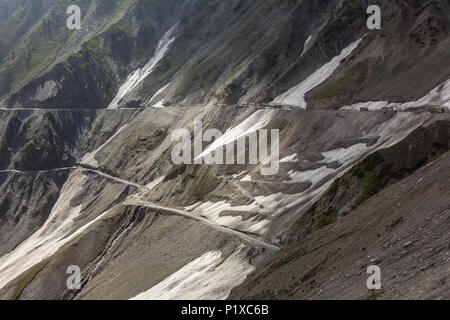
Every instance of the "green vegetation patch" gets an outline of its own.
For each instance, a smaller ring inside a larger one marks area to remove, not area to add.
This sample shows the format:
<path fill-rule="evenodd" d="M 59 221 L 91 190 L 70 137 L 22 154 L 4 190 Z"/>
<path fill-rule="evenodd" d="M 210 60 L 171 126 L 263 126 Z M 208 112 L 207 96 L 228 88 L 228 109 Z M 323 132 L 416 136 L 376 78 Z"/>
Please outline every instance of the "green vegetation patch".
<path fill-rule="evenodd" d="M 369 296 L 368 295 L 367 300 L 375 300 L 379 299 L 384 293 L 385 291 L 383 288 L 382 290 L 378 290 L 371 292 Z"/>
<path fill-rule="evenodd" d="M 324 258 L 321 262 L 316 265 L 310 270 L 303 275 L 300 279 L 300 283 L 305 282 L 309 280 L 315 276 L 328 259 L 329 258 Z"/>
<path fill-rule="evenodd" d="M 100 133 L 103 128 L 105 120 L 104 118 L 101 118 L 96 124 L 94 128 L 93 133 L 96 135 L 100 134 Z"/>
<path fill-rule="evenodd" d="M 217 188 L 221 181 L 220 179 L 214 176 L 208 172 L 205 172 L 198 183 L 198 184 L 194 192 L 194 196 L 199 200 L 204 200 L 205 196 L 210 193 Z"/>
<path fill-rule="evenodd" d="M 26 287 L 35 277 L 48 263 L 48 261 L 44 261 L 40 263 L 31 268 L 27 273 L 19 282 L 10 300 L 17 300 L 23 292 L 23 291 Z"/>
<path fill-rule="evenodd" d="M 303 256 L 308 253 L 308 248 L 306 247 L 302 247 L 290 253 L 276 262 L 271 265 L 268 273 L 270 273 L 284 265 L 285 265 L 299 257 Z"/>
<path fill-rule="evenodd" d="M 335 222 L 336 221 L 338 216 L 337 213 L 332 213 L 323 216 L 318 220 L 317 225 L 318 228 L 322 228 Z"/>
<path fill-rule="evenodd" d="M 320 87 L 315 93 L 313 97 L 316 99 L 320 99 L 332 97 L 340 95 L 346 93 L 350 92 L 361 85 L 367 77 L 368 68 L 366 63 L 360 62 L 351 68 L 345 75 L 340 78 L 330 82 L 326 82 L 326 84 Z"/>
<path fill-rule="evenodd" d="M 182 81 L 177 88 L 174 95 L 177 96 L 182 96 L 188 93 L 191 88 L 192 88 L 194 83 L 198 83 L 198 87 L 205 89 L 209 89 L 215 80 L 217 80 L 219 75 L 219 66 L 211 63 L 213 62 L 204 61 L 206 62 L 201 62 L 196 66 L 189 70 L 187 74 L 184 76 Z"/>

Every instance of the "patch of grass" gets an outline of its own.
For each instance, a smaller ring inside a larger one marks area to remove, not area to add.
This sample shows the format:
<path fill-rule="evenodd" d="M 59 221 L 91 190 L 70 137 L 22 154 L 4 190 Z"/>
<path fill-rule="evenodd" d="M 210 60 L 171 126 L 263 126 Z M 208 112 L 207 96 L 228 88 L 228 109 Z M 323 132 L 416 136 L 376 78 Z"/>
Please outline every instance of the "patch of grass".
<path fill-rule="evenodd" d="M 158 84 L 161 83 L 165 80 L 169 78 L 178 70 L 179 66 L 172 63 L 167 58 L 163 58 L 158 65 L 144 80 L 142 86 L 139 90 L 140 93 L 148 95 L 156 93 L 156 90 L 152 89 Z"/>
<path fill-rule="evenodd" d="M 386 184 L 387 183 L 387 179 L 380 178 L 375 172 L 366 172 L 362 187 L 359 195 L 356 200 L 356 204 L 359 205 L 363 204 L 364 202 L 382 190 L 382 189 Z"/>
<path fill-rule="evenodd" d="M 306 273 L 300 278 L 300 282 L 304 282 L 307 281 L 315 276 L 323 265 L 325 264 L 328 259 L 326 258 L 323 260 Z"/>
<path fill-rule="evenodd" d="M 318 244 L 319 244 L 321 240 L 325 239 L 328 235 L 328 233 L 324 233 L 324 234 L 320 236 L 311 243 L 311 247 L 313 247 Z"/>
<path fill-rule="evenodd" d="M 117 225 L 121 217 L 121 215 L 113 211 L 106 215 L 107 216 L 102 217 L 102 221 L 107 221 L 111 223 L 110 228 L 110 232 L 114 232 L 113 231 Z"/>
<path fill-rule="evenodd" d="M 114 148 L 105 161 L 105 165 L 108 166 L 112 166 L 112 164 L 114 161 L 115 160 L 121 160 L 119 161 L 120 163 L 122 159 L 119 159 L 119 155 L 121 155 L 127 147 L 127 144 L 121 144 L 117 146 L 114 146 Z M 118 165 L 115 166 L 118 167 Z M 120 158 L 122 158 L 121 156 Z"/>
<path fill-rule="evenodd" d="M 290 253 L 276 262 L 271 265 L 269 269 L 269 273 L 270 273 L 284 265 L 287 264 L 295 259 L 304 255 L 308 253 L 308 251 L 307 247 L 302 247 Z"/>
<path fill-rule="evenodd" d="M 335 180 L 330 187 L 327 193 L 330 193 L 328 194 L 335 196 L 339 188 L 340 184 L 340 179 L 337 180 Z"/>
<path fill-rule="evenodd" d="M 98 41 L 91 42 L 92 39 L 83 39 L 78 33 L 67 29 L 64 23 L 59 22 L 65 21 L 67 4 L 63 1 L 55 1 L 49 8 L 43 5 L 43 0 L 34 0 L 32 1 L 24 1 L 12 17 L 0 24 L 0 37 L 3 41 L 2 50 L 6 52 L 14 50 L 10 60 L 2 65 L 0 69 L 0 75 L 8 75 L 9 85 L 0 83 L 0 94 L 2 98 L 18 90 L 33 79 L 38 77 L 59 63 L 63 63 L 67 66 L 66 60 L 78 47 L 82 42 L 89 42 L 90 49 L 94 52 L 102 55 L 110 53 L 108 48 L 103 48 Z M 108 3 L 106 12 L 112 17 L 99 26 L 96 35 L 101 34 L 111 27 L 123 16 L 123 12 L 129 8 L 136 0 L 125 0 L 115 5 L 116 0 L 99 1 L 102 7 Z M 88 2 L 79 3 L 83 12 L 88 13 L 83 16 L 82 24 L 87 24 L 89 20 L 97 18 L 91 14 L 96 10 L 91 10 L 94 3 Z M 68 52 L 60 49 L 70 42 L 73 50 Z M 43 13 L 44 6 L 48 11 Z M 75 68 L 65 68 L 69 71 Z M 82 65 L 82 67 L 89 67 L 89 65 Z"/>
<path fill-rule="evenodd" d="M 64 251 L 68 248 L 74 243 L 77 241 L 85 234 L 86 230 L 85 230 L 72 239 L 66 243 L 60 248 L 59 247 L 58 251 L 55 253 L 58 254 Z"/>
<path fill-rule="evenodd" d="M 93 131 L 94 135 L 96 135 L 100 134 L 101 131 L 104 125 L 104 120 L 105 122 L 104 118 L 101 118 L 96 124 Z"/>
<path fill-rule="evenodd" d="M 374 170 L 377 165 L 383 163 L 384 159 L 380 152 L 375 152 L 362 161 L 361 164 L 356 165 L 352 170 L 351 168 L 350 174 L 359 178 L 364 178 L 365 174 L 366 171 L 370 171 Z"/>
<path fill-rule="evenodd" d="M 354 89 L 361 85 L 361 84 L 367 76 L 368 68 L 365 63 L 361 62 L 351 68 L 345 75 L 335 81 L 329 82 L 324 85 L 318 89 L 315 93 L 313 97 L 319 99 L 327 98 L 336 96 L 341 95 Z"/>
<path fill-rule="evenodd" d="M 394 163 L 386 162 L 379 152 L 376 152 L 370 156 L 352 173 L 361 178 L 363 177 L 362 186 L 358 197 L 355 202 L 357 206 L 361 205 L 370 198 L 382 190 L 388 183 L 391 177 L 395 176 L 395 174 L 392 170 Z M 362 174 L 360 173 L 365 172 Z"/>
<path fill-rule="evenodd" d="M 20 44 L 16 48 L 14 58 L 12 58 L 10 66 L 4 66 L 4 72 L 9 68 L 13 71 L 14 77 L 11 81 L 11 91 L 15 91 L 48 68 L 56 59 L 60 52 L 60 48 L 64 45 L 71 34 L 67 28 L 63 25 L 49 36 L 44 26 L 44 19 L 37 21 L 35 27 L 31 27 L 34 17 L 29 16 L 20 28 L 21 29 L 10 34 L 20 34 L 26 30 L 29 30 L 29 32 Z M 58 16 L 65 16 L 65 8 L 56 5 L 48 15 L 56 21 Z M 28 1 L 33 3 L 32 8 L 26 10 L 31 10 L 30 14 L 36 16 L 41 9 L 41 5 L 40 1 Z M 7 31 L 9 27 L 0 26 L 0 29 L 6 28 Z M 2 92 L 3 95 L 8 92 Z"/>
<path fill-rule="evenodd" d="M 375 290 L 371 292 L 369 296 L 368 295 L 367 300 L 376 300 L 378 299 L 384 294 L 385 290 L 383 289 L 381 290 L 376 290 L 375 292 Z"/>
<path fill-rule="evenodd" d="M 216 189 L 219 184 L 221 180 L 212 175 L 207 172 L 205 172 L 202 177 L 198 183 L 197 187 L 194 192 L 194 196 L 199 200 L 204 200 L 207 194 L 211 193 L 214 189 Z"/>
<path fill-rule="evenodd" d="M 206 60 L 201 62 L 190 70 L 188 72 L 183 78 L 182 82 L 178 86 L 174 94 L 176 96 L 182 96 L 186 94 L 196 85 L 203 89 L 209 89 L 213 82 L 217 79 L 219 75 L 219 71 L 221 68 L 217 64 L 213 64 L 212 61 Z"/>
<path fill-rule="evenodd" d="M 443 152 L 445 153 L 439 154 L 426 160 L 427 165 L 428 164 L 433 162 L 441 158 L 446 154 L 450 152 L 450 150 L 446 150 L 448 151 Z M 445 145 L 444 147 L 446 148 Z"/>
<path fill-rule="evenodd" d="M 322 228 L 333 223 L 337 220 L 337 213 L 334 212 L 323 216 L 318 220 L 317 224 L 317 228 Z"/>
<path fill-rule="evenodd" d="M 230 84 L 236 79 L 238 78 L 240 74 L 244 71 L 247 66 L 246 65 L 242 65 L 234 70 L 231 74 L 222 81 L 221 86 L 221 87 L 225 87 Z"/>
<path fill-rule="evenodd" d="M 47 265 L 48 261 L 44 261 L 40 263 L 31 268 L 28 272 L 19 282 L 15 289 L 13 294 L 10 299 L 11 300 L 17 300 L 23 292 L 23 291 L 26 287 L 35 277 L 43 268 Z"/>
<path fill-rule="evenodd" d="M 52 190 L 48 189 L 45 193 L 45 194 L 42 195 L 39 200 L 36 208 L 39 209 L 43 208 L 48 202 L 50 197 L 52 196 Z"/>

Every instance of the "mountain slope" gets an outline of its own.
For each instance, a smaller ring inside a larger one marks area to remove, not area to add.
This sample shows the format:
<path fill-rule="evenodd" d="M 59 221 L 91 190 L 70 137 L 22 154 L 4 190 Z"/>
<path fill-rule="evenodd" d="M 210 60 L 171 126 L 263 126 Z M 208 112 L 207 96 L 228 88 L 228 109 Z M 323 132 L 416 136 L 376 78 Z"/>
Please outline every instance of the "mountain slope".
<path fill-rule="evenodd" d="M 449 270 L 449 236 L 447 231 L 449 222 L 449 156 L 449 152 L 407 177 L 386 188 L 360 206 L 331 223 L 316 219 L 315 223 L 320 226 L 301 236 L 291 248 L 277 254 L 272 261 L 257 271 L 242 285 L 234 290 L 230 299 L 375 299 L 449 299 L 448 280 Z M 374 264 L 379 265 L 382 271 L 382 284 L 383 290 L 377 293 L 367 289 L 366 280 L 369 276 L 366 272 L 367 267 Z M 300 220 L 291 236 L 297 237 L 297 232 L 304 232 L 305 222 Z M 448 144 L 448 121 L 446 132 Z"/>
<path fill-rule="evenodd" d="M 70 31 L 60 24 L 58 29 L 45 31 L 44 22 L 54 16 L 60 22 L 64 20 L 63 1 L 46 10 L 46 3 L 33 5 L 48 16 L 36 21 L 33 31 L 23 36 L 22 44 L 15 47 L 4 40 L 8 58 L 2 63 L 2 79 L 9 78 L 2 86 L 3 104 L 9 107 L 81 107 L 98 108 L 107 107 L 130 74 L 151 59 L 154 54 L 159 40 L 169 28 L 179 23 L 173 44 L 149 73 L 145 75 L 141 84 L 123 96 L 120 106 L 152 105 L 163 100 L 168 104 L 193 104 L 211 102 L 229 103 L 263 101 L 268 102 L 307 78 L 313 72 L 337 55 L 345 47 L 368 33 L 365 23 L 367 3 L 363 1 L 327 1 L 274 2 L 182 0 L 166 2 L 126 1 L 119 4 L 111 0 L 100 4 L 95 1 L 87 2 L 81 11 L 86 13 L 81 31 Z M 418 99 L 449 78 L 448 68 L 433 67 L 448 64 L 448 17 L 441 14 L 450 9 L 446 1 L 428 1 L 424 3 L 394 4 L 386 1 L 381 4 L 386 13 L 382 30 L 370 32 L 363 40 L 363 45 L 344 61 L 333 77 L 307 95 L 315 107 L 328 108 L 372 99 L 402 102 Z M 423 78 L 424 69 L 430 77 Z M 403 79 L 409 79 L 407 86 Z"/>

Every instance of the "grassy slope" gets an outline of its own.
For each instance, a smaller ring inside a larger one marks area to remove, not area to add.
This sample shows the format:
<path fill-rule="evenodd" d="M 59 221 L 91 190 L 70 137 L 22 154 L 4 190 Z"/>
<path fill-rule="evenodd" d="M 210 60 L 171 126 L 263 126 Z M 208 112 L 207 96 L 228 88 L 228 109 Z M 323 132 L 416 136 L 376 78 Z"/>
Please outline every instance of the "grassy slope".
<path fill-rule="evenodd" d="M 442 67 L 450 64 L 450 18 L 442 13 L 450 9 L 450 3 L 443 1 L 420 1 L 412 3 L 408 6 L 400 4 L 381 3 L 382 12 L 387 12 L 382 17 L 382 30 L 369 32 L 365 47 L 356 50 L 351 57 L 345 60 L 335 74 L 322 84 L 309 93 L 311 103 L 317 107 L 336 107 L 362 101 L 386 100 L 403 102 L 417 100 L 450 77 L 450 70 Z"/>
<path fill-rule="evenodd" d="M 0 69 L 0 78 L 8 78 L 8 86 L 0 87 L 0 98 L 15 91 L 34 78 L 51 68 L 55 64 L 65 59 L 72 53 L 78 50 L 80 44 L 88 39 L 81 37 L 77 37 L 77 33 L 83 32 L 83 30 L 77 31 L 68 30 L 65 24 L 66 20 L 66 9 L 72 2 L 68 0 L 55 0 L 50 8 L 45 8 L 42 1 L 26 1 L 12 17 L 0 25 L 0 38 L 3 44 L 3 54 L 12 49 L 14 53 L 10 52 L 8 61 L 4 62 Z M 114 0 L 103 1 L 91 0 L 79 1 L 82 14 L 82 24 L 86 26 L 95 24 L 97 20 L 104 21 L 97 27 L 97 32 L 116 23 L 135 1 L 129 0 L 118 2 Z M 61 50 L 69 45 L 68 53 Z M 22 39 L 16 45 L 12 42 L 18 39 Z M 110 17 L 104 22 L 105 16 Z"/>

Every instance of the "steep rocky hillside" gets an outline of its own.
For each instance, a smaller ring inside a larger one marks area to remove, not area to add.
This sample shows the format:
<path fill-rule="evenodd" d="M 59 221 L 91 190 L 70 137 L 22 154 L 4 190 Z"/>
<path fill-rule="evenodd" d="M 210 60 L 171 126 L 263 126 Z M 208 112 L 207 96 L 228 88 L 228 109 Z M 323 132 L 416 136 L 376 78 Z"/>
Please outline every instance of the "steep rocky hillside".
<path fill-rule="evenodd" d="M 1 24 L 3 56 L 0 70 L 2 81 L 0 85 L 0 95 L 4 98 L 6 106 L 58 108 L 64 107 L 73 108 L 85 107 L 99 108 L 110 102 L 117 88 L 119 81 L 140 64 L 144 62 L 171 20 L 170 16 L 182 10 L 181 1 L 148 1 L 144 2 L 133 0 L 122 1 L 112 0 L 101 1 L 95 0 L 80 2 L 82 25 L 81 30 L 69 30 L 66 25 L 66 10 L 73 2 L 64 0 L 53 1 L 37 0 L 29 0 L 14 8 L 9 1 L 3 1 L 5 7 L 10 7 L 7 18 Z"/>
<path fill-rule="evenodd" d="M 369 184 L 371 188 L 380 187 L 380 191 L 362 202 L 361 196 L 357 199 L 360 204 L 348 212 L 338 213 L 338 206 L 345 202 L 342 197 L 347 196 L 340 184 L 348 182 L 347 178 L 338 179 L 336 187 L 332 187 L 315 206 L 300 219 L 289 233 L 294 240 L 291 247 L 278 253 L 273 260 L 251 275 L 245 283 L 234 290 L 230 297 L 236 299 L 450 299 L 448 280 L 450 274 L 449 261 L 449 224 L 450 196 L 449 174 L 450 152 L 435 158 L 433 153 L 423 152 L 418 157 L 431 162 L 416 171 L 410 172 L 416 166 L 413 158 L 411 163 L 406 163 L 410 158 L 402 159 L 403 165 L 393 164 L 398 169 L 385 176 L 398 181 L 383 189 L 379 183 Z M 449 150 L 449 123 L 447 118 L 444 123 L 435 122 L 428 127 L 418 129 L 396 146 L 381 151 L 379 156 L 388 155 L 396 148 L 416 147 L 416 138 L 435 138 L 424 143 L 426 149 L 436 145 L 441 146 L 442 138 L 436 131 L 439 127 L 444 135 L 445 149 Z M 366 288 L 367 266 L 376 264 L 381 267 L 383 290 L 371 291 Z M 334 210 L 322 205 L 329 202 L 331 192 L 335 192 Z M 368 162 L 364 161 L 352 170 L 367 169 Z M 406 178 L 398 180 L 399 176 L 407 174 Z M 357 185 L 347 189 L 359 190 Z M 393 163 L 385 160 L 379 164 Z"/>
<path fill-rule="evenodd" d="M 181 105 L 214 102 L 226 103 L 270 101 L 310 76 L 313 72 L 339 54 L 349 44 L 366 35 L 360 46 L 341 59 L 342 63 L 332 77 L 308 94 L 308 101 L 314 102 L 314 107 L 331 108 L 368 100 L 404 102 L 417 100 L 449 78 L 449 69 L 440 67 L 449 63 L 449 17 L 442 13 L 450 11 L 448 1 L 414 1 L 399 3 L 380 1 L 383 11 L 383 29 L 369 32 L 366 26 L 367 1 L 273 1 L 219 0 L 125 1 L 84 1 L 81 7 L 83 15 L 82 30 L 67 30 L 65 24 L 67 1 L 25 1 L 22 6 L 16 8 L 5 0 L 3 6 L 9 8 L 0 28 L 3 32 L 0 94 L 6 107 L 85 108 L 103 108 L 109 105 L 117 93 L 121 95 L 114 105 L 135 107 L 160 103 Z M 132 74 L 137 68 L 142 68 L 139 75 Z M 162 36 L 173 27 L 166 39 Z"/>
<path fill-rule="evenodd" d="M 449 298 L 448 197 L 450 104 L 450 3 L 445 0 L 405 1 L 376 0 L 382 11 L 382 29 L 369 31 L 366 25 L 368 1 L 332 0 L 259 0 L 79 0 L 82 22 L 80 31 L 66 28 L 68 0 L 0 0 L 0 299 L 214 299 L 241 298 L 284 299 Z M 178 146 L 172 137 L 182 128 L 188 137 L 185 151 L 193 151 L 191 163 L 175 164 L 172 156 Z M 383 272 L 383 291 L 369 292 L 365 285 L 367 265 L 378 264 Z M 259 153 L 257 164 L 251 162 L 250 141 L 263 138 L 265 130 L 269 133 L 267 154 Z M 81 268 L 81 287 L 75 291 L 67 288 L 67 267 L 75 265 Z M 248 137 L 244 164 L 239 163 L 234 144 Z M 233 164 L 210 164 L 208 159 L 219 158 L 224 149 Z M 208 140 L 198 136 L 200 122 L 202 133 L 221 132 L 222 136 Z M 271 165 L 276 174 L 263 174 Z M 272 129 L 279 133 L 278 145 Z"/>
<path fill-rule="evenodd" d="M 365 40 L 367 45 L 361 47 L 345 60 L 335 74 L 308 94 L 310 101 L 315 107 L 324 108 L 334 108 L 359 102 L 376 101 L 404 102 L 417 100 L 433 89 L 447 80 L 450 76 L 448 66 L 450 59 L 450 19 L 448 14 L 450 7 L 449 1 L 403 1 L 399 2 L 385 1 L 380 1 L 383 15 L 383 21 L 381 30 L 369 34 Z M 353 10 L 353 15 L 357 10 L 357 5 Z M 342 20 L 335 22 L 341 24 Z"/>

